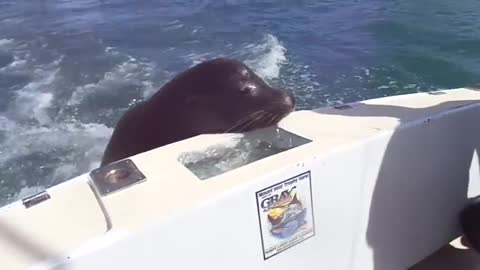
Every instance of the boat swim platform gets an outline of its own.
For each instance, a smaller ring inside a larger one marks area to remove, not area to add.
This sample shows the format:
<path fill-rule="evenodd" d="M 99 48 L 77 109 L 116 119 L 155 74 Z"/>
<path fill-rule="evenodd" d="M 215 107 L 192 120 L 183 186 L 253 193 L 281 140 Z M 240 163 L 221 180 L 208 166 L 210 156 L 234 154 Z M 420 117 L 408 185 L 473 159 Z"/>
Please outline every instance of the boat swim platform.
<path fill-rule="evenodd" d="M 288 133 L 284 139 L 266 131 L 252 135 L 277 145 L 291 144 L 295 147 L 203 180 L 179 161 L 179 156 L 194 152 L 200 153 L 217 144 L 234 145 L 239 136 L 230 134 L 202 135 L 152 150 L 95 170 L 3 207 L 0 211 L 0 269 L 63 270 L 96 269 L 192 269 L 289 269 L 293 267 L 305 269 L 442 269 L 460 257 L 459 264 L 450 269 L 460 269 L 468 260 L 476 270 L 478 257 L 469 250 L 452 248 L 448 243 L 461 236 L 457 215 L 470 197 L 480 194 L 480 164 L 478 155 L 480 142 L 480 92 L 475 89 L 462 88 L 426 93 L 419 93 L 375 99 L 316 110 L 296 111 L 281 121 L 279 127 Z"/>

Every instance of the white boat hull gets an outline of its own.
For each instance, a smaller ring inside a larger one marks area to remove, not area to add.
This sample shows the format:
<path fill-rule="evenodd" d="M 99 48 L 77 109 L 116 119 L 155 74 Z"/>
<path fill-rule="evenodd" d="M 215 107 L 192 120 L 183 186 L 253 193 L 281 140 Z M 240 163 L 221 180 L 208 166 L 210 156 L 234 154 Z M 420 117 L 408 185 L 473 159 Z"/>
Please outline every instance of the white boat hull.
<path fill-rule="evenodd" d="M 47 190 L 50 198 L 26 209 L 20 201 L 2 208 L 0 214 L 0 269 L 143 269 L 276 269 L 405 269 L 417 263 L 459 235 L 458 214 L 468 197 L 479 193 L 480 170 L 477 156 L 480 143 L 480 92 L 467 89 L 456 89 L 437 94 L 425 93 L 371 100 L 340 109 L 331 108 L 293 113 L 280 124 L 283 129 L 308 139 L 312 142 L 205 180 L 200 180 L 177 160 L 180 153 L 216 142 L 222 135 L 200 136 L 131 157 L 136 166 L 147 179 L 132 186 L 104 196 L 98 193 L 88 173 Z M 304 215 L 299 221 L 304 223 L 292 236 L 282 239 L 271 235 L 271 224 L 261 206 L 267 206 L 273 195 L 296 188 Z"/>

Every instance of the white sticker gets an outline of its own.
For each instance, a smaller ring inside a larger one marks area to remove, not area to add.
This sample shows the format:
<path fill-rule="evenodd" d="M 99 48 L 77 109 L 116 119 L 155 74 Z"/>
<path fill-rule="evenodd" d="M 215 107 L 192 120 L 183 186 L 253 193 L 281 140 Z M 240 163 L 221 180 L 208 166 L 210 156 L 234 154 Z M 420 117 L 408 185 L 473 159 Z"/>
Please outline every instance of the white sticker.
<path fill-rule="evenodd" d="M 298 244 L 315 235 L 311 185 L 311 176 L 310 171 L 306 172 L 256 192 L 257 207 L 259 219 L 264 259 L 267 259 L 282 252 L 287 249 Z"/>

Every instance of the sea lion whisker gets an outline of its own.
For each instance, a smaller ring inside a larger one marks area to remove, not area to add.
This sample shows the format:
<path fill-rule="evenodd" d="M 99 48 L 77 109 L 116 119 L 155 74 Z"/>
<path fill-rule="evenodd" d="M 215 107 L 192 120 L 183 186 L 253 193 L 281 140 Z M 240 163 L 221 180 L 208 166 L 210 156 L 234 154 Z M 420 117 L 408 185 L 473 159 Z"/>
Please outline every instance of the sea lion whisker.
<path fill-rule="evenodd" d="M 227 133 L 233 129 L 236 128 L 241 125 L 248 121 L 253 117 L 258 114 L 264 112 L 262 111 L 257 111 L 241 119 L 234 124 L 231 128 L 227 129 L 224 133 Z"/>
<path fill-rule="evenodd" d="M 251 121 L 246 125 L 239 130 L 244 131 L 247 127 L 256 122 L 261 120 L 262 119 L 263 119 L 271 113 L 265 112 L 266 113 L 262 114 Z"/>
<path fill-rule="evenodd" d="M 276 123 L 278 119 L 278 115 L 272 114 L 271 118 L 269 119 L 271 120 L 269 120 L 267 125 L 269 126 L 273 124 L 274 123 Z"/>
<path fill-rule="evenodd" d="M 236 128 L 239 127 L 247 122 L 252 118 L 258 115 L 258 114 L 262 114 L 266 113 L 265 111 L 261 110 L 259 110 L 243 118 L 235 123 L 231 128 L 227 129 L 224 133 L 227 133 Z"/>
<path fill-rule="evenodd" d="M 253 116 L 246 119 L 240 123 L 239 123 L 234 126 L 230 128 L 226 131 L 224 132 L 226 133 L 230 132 L 235 129 L 238 129 L 239 132 L 243 132 L 241 131 L 243 130 L 252 123 L 256 121 L 258 119 L 263 117 L 261 115 L 254 119 L 253 118 L 252 120 Z"/>

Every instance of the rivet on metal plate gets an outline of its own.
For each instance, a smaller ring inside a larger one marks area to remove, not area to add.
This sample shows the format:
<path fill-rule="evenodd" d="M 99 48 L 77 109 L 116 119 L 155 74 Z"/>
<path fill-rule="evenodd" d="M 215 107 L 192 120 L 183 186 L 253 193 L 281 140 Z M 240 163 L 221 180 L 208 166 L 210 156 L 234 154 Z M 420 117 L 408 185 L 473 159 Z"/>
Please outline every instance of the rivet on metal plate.
<path fill-rule="evenodd" d="M 146 180 L 146 178 L 130 159 L 126 159 L 113 163 L 112 163 L 96 169 L 91 172 L 90 175 L 97 189 L 101 196 L 105 196 L 114 192 L 127 188 L 131 186 L 142 182 Z"/>

